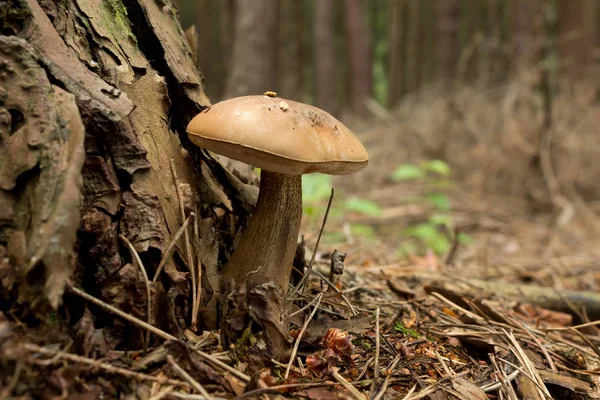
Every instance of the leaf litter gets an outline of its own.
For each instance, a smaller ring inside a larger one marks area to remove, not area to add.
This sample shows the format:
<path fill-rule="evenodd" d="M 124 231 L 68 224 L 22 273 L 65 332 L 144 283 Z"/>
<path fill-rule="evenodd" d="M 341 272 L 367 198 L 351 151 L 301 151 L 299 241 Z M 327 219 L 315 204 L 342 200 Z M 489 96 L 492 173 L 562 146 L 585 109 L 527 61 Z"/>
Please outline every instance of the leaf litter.
<path fill-rule="evenodd" d="M 509 301 L 494 294 L 476 295 L 455 284 L 457 280 L 443 270 L 448 268 L 438 259 L 436 269 L 430 269 L 432 255 L 422 259 L 413 257 L 405 266 L 369 268 L 344 264 L 342 274 L 334 284 L 325 277 L 331 267 L 324 262 L 316 263 L 304 291 L 298 291 L 291 300 L 291 336 L 295 339 L 293 352 L 288 363 L 271 362 L 256 373 L 251 358 L 244 359 L 244 350 L 261 348 L 261 338 L 252 334 L 240 348 L 224 348 L 219 333 L 185 331 L 183 340 L 147 323 L 147 308 L 140 305 L 135 314 L 120 312 L 96 299 L 89 305 L 102 307 L 129 326 L 136 326 L 155 337 L 151 348 L 125 351 L 115 349 L 106 333 L 85 314 L 79 326 L 79 342 L 72 342 L 62 334 L 58 325 L 39 327 L 40 331 L 54 329 L 54 335 L 28 334 L 26 327 L 3 315 L 0 319 L 0 348 L 5 372 L 13 365 L 12 374 L 3 381 L 3 398 L 26 390 L 28 380 L 45 382 L 45 394 L 87 393 L 92 399 L 95 392 L 136 393 L 138 398 L 198 398 L 227 399 L 231 398 L 394 399 L 507 399 L 596 398 L 600 361 L 599 338 L 595 321 L 574 325 L 572 314 L 545 308 L 530 302 Z M 135 278 L 137 268 L 131 265 L 130 274 L 139 300 L 147 296 L 143 277 Z M 91 303 L 90 296 L 70 286 L 68 292 Z M 333 257 L 328 261 L 340 272 L 340 257 Z M 118 305 L 127 308 L 124 298 Z M 53 371 L 48 378 L 43 373 Z"/>

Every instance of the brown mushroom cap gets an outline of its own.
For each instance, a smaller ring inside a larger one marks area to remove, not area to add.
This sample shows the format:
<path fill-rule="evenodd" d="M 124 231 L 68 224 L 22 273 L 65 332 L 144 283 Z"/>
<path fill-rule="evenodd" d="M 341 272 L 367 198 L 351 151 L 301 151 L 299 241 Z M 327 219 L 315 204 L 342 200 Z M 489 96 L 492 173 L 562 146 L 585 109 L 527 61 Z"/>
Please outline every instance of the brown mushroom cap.
<path fill-rule="evenodd" d="M 188 136 L 195 145 L 263 169 L 275 172 L 294 175 L 315 172 L 331 174 L 348 174 L 356 172 L 368 165 L 368 153 L 353 133 L 343 124 L 325 111 L 309 105 L 279 98 L 259 95 L 239 97 L 220 102 L 198 114 L 187 126 Z"/>

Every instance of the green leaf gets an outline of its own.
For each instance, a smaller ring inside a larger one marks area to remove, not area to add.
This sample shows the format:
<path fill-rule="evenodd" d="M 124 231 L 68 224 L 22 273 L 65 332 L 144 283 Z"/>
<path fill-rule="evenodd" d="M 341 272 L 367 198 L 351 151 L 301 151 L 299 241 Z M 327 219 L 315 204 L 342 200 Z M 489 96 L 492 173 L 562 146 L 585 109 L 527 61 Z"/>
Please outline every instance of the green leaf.
<path fill-rule="evenodd" d="M 415 237 L 422 240 L 426 242 L 433 240 L 439 233 L 436 226 L 428 223 L 423 223 L 410 227 L 405 230 L 405 234 L 408 236 Z"/>
<path fill-rule="evenodd" d="M 304 203 L 317 203 L 325 199 L 328 199 L 331 193 L 331 189 L 332 185 L 330 176 L 323 174 L 308 174 L 303 176 L 302 185 L 302 197 Z"/>
<path fill-rule="evenodd" d="M 396 321 L 394 328 L 395 331 L 402 333 L 407 336 L 410 336 L 414 338 L 420 338 L 421 334 L 418 332 L 412 329 L 410 329 L 404 326 L 400 321 Z"/>
<path fill-rule="evenodd" d="M 425 197 L 433 206 L 439 210 L 444 211 L 448 211 L 450 208 L 450 202 L 449 198 L 445 195 L 441 193 L 433 192 L 435 193 L 430 193 L 425 196 Z"/>
<path fill-rule="evenodd" d="M 379 205 L 369 200 L 355 197 L 351 197 L 345 201 L 345 208 L 350 211 L 370 216 L 381 216 L 383 212 Z"/>
<path fill-rule="evenodd" d="M 434 225 L 441 226 L 449 226 L 451 223 L 451 216 L 448 214 L 435 213 L 437 214 L 430 215 L 432 216 L 429 218 L 429 222 Z"/>
<path fill-rule="evenodd" d="M 422 169 L 427 171 L 432 172 L 441 176 L 448 176 L 450 173 L 450 169 L 449 165 L 445 162 L 441 160 L 430 160 L 428 161 L 423 161 L 421 164 Z"/>
<path fill-rule="evenodd" d="M 401 257 L 405 257 L 411 254 L 415 254 L 417 253 L 417 249 L 414 243 L 408 242 L 406 242 L 401 245 L 396 254 Z"/>
<path fill-rule="evenodd" d="M 376 235 L 374 230 L 372 226 L 367 225 L 363 224 L 351 224 L 351 231 L 354 236 L 361 236 L 367 239 L 372 239 L 376 238 Z"/>
<path fill-rule="evenodd" d="M 471 244 L 475 241 L 473 237 L 467 234 L 460 232 L 459 231 L 457 238 L 458 242 L 466 245 Z"/>
<path fill-rule="evenodd" d="M 425 175 L 423 170 L 418 166 L 411 164 L 404 164 L 397 167 L 391 175 L 390 178 L 395 181 L 400 181 L 416 179 L 422 179 Z"/>

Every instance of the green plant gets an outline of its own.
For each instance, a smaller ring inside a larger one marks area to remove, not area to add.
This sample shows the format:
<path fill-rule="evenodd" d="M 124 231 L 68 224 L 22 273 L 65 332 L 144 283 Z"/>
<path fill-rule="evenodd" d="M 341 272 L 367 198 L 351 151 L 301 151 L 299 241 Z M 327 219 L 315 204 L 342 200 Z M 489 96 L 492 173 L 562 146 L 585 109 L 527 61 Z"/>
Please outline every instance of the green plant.
<path fill-rule="evenodd" d="M 445 191 L 454 185 L 450 179 L 451 170 L 447 163 L 441 160 L 427 160 L 417 164 L 404 164 L 397 167 L 390 177 L 393 181 L 413 181 L 422 185 L 425 190 L 424 194 L 413 201 L 420 203 L 428 202 L 434 211 L 427 221 L 410 226 L 404 230 L 403 235 L 411 240 L 403 244 L 399 251 L 403 254 L 408 254 L 416 252 L 421 248 L 431 249 L 435 254 L 440 255 L 446 254 L 452 246 L 452 240 L 457 240 L 462 243 L 467 243 L 473 240 L 466 235 L 459 233 L 458 237 L 453 238 L 454 226 L 453 220 L 450 212 L 451 202 Z"/>
<path fill-rule="evenodd" d="M 303 214 L 312 222 L 319 222 L 325 210 L 325 205 L 331 193 L 332 183 L 330 175 L 321 174 L 308 174 L 303 177 L 302 185 L 303 195 Z M 367 199 L 354 196 L 346 198 L 338 192 L 336 192 L 336 197 L 329 212 L 329 217 L 330 221 L 343 218 L 348 212 L 370 216 L 381 216 L 383 212 L 382 208 L 376 203 Z M 364 224 L 352 223 L 350 226 L 353 236 L 360 236 L 366 239 L 372 239 L 376 236 L 372 227 Z M 346 237 L 344 233 L 340 231 L 338 232 L 326 232 L 325 235 L 333 242 L 337 242 L 344 241 Z"/>
<path fill-rule="evenodd" d="M 410 336 L 414 338 L 420 338 L 422 335 L 416 331 L 412 329 L 410 329 L 404 326 L 400 321 L 396 321 L 394 326 L 394 330 L 398 332 L 402 333 L 407 336 Z"/>

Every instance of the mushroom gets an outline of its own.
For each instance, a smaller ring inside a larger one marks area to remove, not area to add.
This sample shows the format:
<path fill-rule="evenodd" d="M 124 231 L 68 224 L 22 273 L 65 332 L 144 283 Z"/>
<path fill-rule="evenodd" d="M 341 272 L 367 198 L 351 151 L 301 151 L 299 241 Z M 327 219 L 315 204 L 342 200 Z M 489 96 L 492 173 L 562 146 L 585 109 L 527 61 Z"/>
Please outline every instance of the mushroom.
<path fill-rule="evenodd" d="M 368 165 L 368 154 L 360 142 L 350 130 L 327 112 L 309 105 L 279 98 L 271 92 L 261 95 L 239 97 L 220 102 L 198 114 L 187 126 L 188 137 L 197 146 L 260 168 L 261 174 L 259 197 L 246 228 L 235 250 L 222 271 L 225 279 L 232 279 L 237 284 L 245 284 L 251 288 L 271 281 L 286 294 L 288 286 L 299 232 L 302 213 L 302 174 L 318 172 L 335 175 L 355 173 Z"/>

